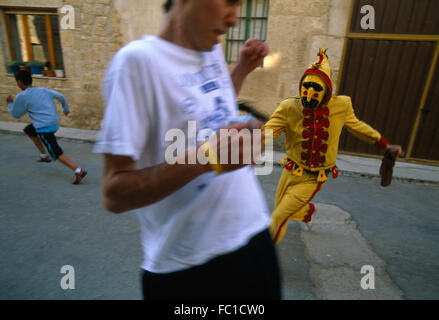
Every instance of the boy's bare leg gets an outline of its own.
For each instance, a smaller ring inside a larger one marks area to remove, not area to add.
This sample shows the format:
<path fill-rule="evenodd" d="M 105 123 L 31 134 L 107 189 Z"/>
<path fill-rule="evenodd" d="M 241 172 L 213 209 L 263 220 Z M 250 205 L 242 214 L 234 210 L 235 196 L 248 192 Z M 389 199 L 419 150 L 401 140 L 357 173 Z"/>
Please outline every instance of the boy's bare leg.
<path fill-rule="evenodd" d="M 66 156 L 63 154 L 61 154 L 58 158 L 59 161 L 68 167 L 72 169 L 75 173 L 75 178 L 72 184 L 79 184 L 83 178 L 87 175 L 87 171 L 84 170 L 79 167 L 71 160 Z"/>
<path fill-rule="evenodd" d="M 66 156 L 63 154 L 61 154 L 58 158 L 58 160 L 66 166 L 72 169 L 75 173 L 75 177 L 73 182 L 71 183 L 74 184 L 79 184 L 83 178 L 87 175 L 87 171 L 84 170 L 79 167 L 71 160 Z"/>
<path fill-rule="evenodd" d="M 37 136 L 29 136 L 28 134 L 28 136 L 30 139 L 35 145 L 40 152 L 40 154 L 46 154 L 46 152 L 44 148 L 40 138 Z"/>
<path fill-rule="evenodd" d="M 65 165 L 70 168 L 74 171 L 79 167 L 73 162 L 73 161 L 69 159 L 66 155 L 63 154 L 58 157 L 58 160 Z"/>

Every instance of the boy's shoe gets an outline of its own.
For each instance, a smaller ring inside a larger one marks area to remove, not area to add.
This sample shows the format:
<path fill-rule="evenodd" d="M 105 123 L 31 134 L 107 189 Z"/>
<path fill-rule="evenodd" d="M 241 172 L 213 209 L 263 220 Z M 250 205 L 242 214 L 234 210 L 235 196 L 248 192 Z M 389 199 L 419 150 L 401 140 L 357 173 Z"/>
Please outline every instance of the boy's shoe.
<path fill-rule="evenodd" d="M 38 160 L 37 158 L 37 162 L 46 162 L 48 163 L 52 161 L 49 156 L 45 157 L 41 157 L 41 155 Z"/>
<path fill-rule="evenodd" d="M 87 175 L 87 171 L 81 169 L 80 173 L 75 173 L 75 178 L 73 182 L 71 183 L 74 184 L 79 184 L 83 178 Z"/>

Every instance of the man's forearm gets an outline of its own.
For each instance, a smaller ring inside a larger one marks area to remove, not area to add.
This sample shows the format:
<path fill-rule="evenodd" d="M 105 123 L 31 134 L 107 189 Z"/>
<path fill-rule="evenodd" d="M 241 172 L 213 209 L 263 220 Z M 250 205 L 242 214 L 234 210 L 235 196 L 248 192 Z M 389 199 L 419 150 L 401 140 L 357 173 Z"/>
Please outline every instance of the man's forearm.
<path fill-rule="evenodd" d="M 190 165 L 188 164 L 179 164 L 171 165 L 164 163 L 154 167 L 136 170 L 105 172 L 103 191 L 103 195 L 105 207 L 112 212 L 119 213 L 143 207 L 152 204 L 161 200 L 175 192 L 197 177 L 204 173 L 210 171 L 209 166 L 197 164 Z M 108 171 L 106 162 L 106 171 Z"/>
<path fill-rule="evenodd" d="M 244 81 L 248 74 L 255 70 L 261 63 L 269 51 L 268 45 L 265 43 L 257 39 L 248 39 L 244 44 L 242 48 L 240 49 L 238 62 L 231 71 L 231 76 L 234 86 L 237 96 L 240 91 Z"/>
<path fill-rule="evenodd" d="M 238 65 L 236 65 L 232 68 L 231 73 L 231 77 L 234 87 L 237 96 L 238 96 L 241 89 L 244 81 L 248 74 L 245 70 Z"/>

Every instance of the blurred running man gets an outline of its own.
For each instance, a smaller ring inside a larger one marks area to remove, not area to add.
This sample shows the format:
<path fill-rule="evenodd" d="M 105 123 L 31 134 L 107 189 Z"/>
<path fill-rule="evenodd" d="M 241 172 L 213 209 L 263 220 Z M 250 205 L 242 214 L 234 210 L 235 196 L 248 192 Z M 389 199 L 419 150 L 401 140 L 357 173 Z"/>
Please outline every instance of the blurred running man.
<path fill-rule="evenodd" d="M 249 123 L 230 124 L 238 114 L 236 96 L 246 76 L 256 68 L 268 53 L 268 45 L 256 39 L 250 39 L 242 47 L 237 65 L 229 73 L 219 41 L 229 27 L 236 25 L 239 1 L 221 0 L 176 0 L 167 2 L 166 7 L 169 11 L 164 27 L 158 36 L 149 35 L 128 44 L 115 55 L 107 71 L 104 83 L 104 94 L 106 101 L 105 115 L 95 150 L 104 154 L 103 200 L 106 208 L 117 214 L 135 209 L 140 219 L 144 254 L 142 283 L 144 299 L 280 299 L 280 275 L 276 253 L 268 228 L 270 219 L 263 194 L 252 167 L 243 163 L 213 165 L 214 161 L 204 164 L 170 164 L 165 161 L 167 145 L 166 133 L 172 130 L 180 130 L 188 137 L 188 121 L 195 121 L 199 130 L 252 130 Z M 195 146 L 180 155 L 196 154 L 202 146 Z M 242 156 L 245 150 L 241 145 L 239 152 Z M 219 151 L 212 148 L 213 154 L 219 155 Z"/>

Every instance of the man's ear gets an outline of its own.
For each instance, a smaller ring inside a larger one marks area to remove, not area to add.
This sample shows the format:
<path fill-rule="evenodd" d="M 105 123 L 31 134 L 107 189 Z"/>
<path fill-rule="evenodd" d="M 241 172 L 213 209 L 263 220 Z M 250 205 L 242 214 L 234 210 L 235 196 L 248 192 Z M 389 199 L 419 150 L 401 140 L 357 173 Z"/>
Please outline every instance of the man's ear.
<path fill-rule="evenodd" d="M 23 89 L 25 86 L 22 80 L 17 80 L 17 85 L 20 89 L 24 90 Z"/>

